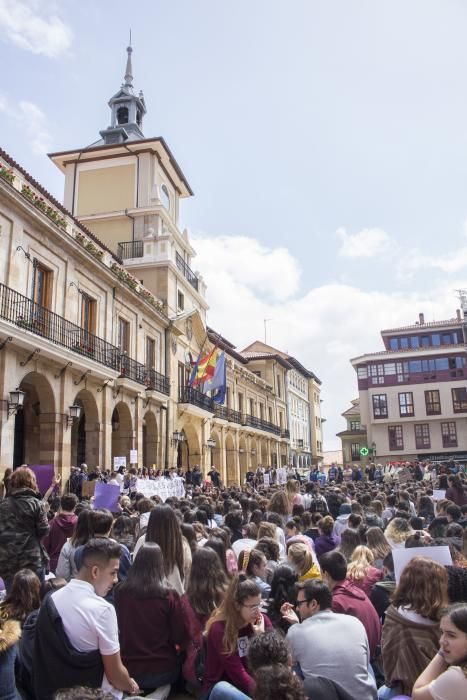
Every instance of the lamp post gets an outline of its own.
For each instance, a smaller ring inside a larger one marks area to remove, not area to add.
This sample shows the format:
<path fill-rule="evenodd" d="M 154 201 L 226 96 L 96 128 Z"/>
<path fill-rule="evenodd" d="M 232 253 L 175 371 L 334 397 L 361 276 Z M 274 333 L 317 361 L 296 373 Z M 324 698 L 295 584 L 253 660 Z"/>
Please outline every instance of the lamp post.
<path fill-rule="evenodd" d="M 24 404 L 25 392 L 18 388 L 15 390 L 9 392 L 9 401 L 7 402 L 8 412 L 8 416 L 17 414 L 18 410 L 22 409 Z"/>
<path fill-rule="evenodd" d="M 75 419 L 79 419 L 81 414 L 81 406 L 75 404 L 71 406 L 69 406 L 69 416 L 67 416 L 67 428 L 69 428 L 73 423 Z"/>

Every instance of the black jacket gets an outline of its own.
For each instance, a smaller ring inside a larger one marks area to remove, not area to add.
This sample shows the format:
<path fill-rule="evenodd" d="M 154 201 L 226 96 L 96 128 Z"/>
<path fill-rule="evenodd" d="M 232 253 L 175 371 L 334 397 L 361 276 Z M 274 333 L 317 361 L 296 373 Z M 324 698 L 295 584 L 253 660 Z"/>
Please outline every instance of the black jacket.
<path fill-rule="evenodd" d="M 36 697 L 42 700 L 53 700 L 55 692 L 59 689 L 72 687 L 77 685 L 97 688 L 101 688 L 104 672 L 102 658 L 99 650 L 88 652 L 79 652 L 71 645 L 63 627 L 62 620 L 53 601 L 53 596 L 49 595 L 44 600 L 38 615 L 36 625 L 33 666 L 33 683 Z"/>

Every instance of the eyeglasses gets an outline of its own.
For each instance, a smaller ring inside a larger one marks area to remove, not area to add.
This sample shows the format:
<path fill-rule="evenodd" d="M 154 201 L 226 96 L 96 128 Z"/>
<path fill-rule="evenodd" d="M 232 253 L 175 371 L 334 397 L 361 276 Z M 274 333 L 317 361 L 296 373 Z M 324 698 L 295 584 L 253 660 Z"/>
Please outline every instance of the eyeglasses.
<path fill-rule="evenodd" d="M 297 599 L 295 608 L 300 608 L 301 605 L 308 602 L 306 599 L 302 599 L 304 600 L 298 600 Z"/>
<path fill-rule="evenodd" d="M 259 610 L 261 606 L 261 603 L 258 604 L 246 605 L 241 606 L 252 610 Z"/>

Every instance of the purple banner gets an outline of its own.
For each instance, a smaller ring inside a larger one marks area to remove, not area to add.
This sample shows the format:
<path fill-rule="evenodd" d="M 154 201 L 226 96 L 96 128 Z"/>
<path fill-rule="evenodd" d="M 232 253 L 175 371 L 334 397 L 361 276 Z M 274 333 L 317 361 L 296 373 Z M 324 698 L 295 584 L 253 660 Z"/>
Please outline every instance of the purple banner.
<path fill-rule="evenodd" d="M 28 465 L 29 468 L 34 472 L 38 486 L 38 490 L 41 494 L 43 496 L 51 485 L 54 474 L 54 465 Z"/>
<path fill-rule="evenodd" d="M 93 505 L 93 509 L 102 508 L 106 508 L 113 512 L 117 512 L 117 505 L 120 494 L 120 485 L 106 484 L 102 482 L 96 481 Z"/>

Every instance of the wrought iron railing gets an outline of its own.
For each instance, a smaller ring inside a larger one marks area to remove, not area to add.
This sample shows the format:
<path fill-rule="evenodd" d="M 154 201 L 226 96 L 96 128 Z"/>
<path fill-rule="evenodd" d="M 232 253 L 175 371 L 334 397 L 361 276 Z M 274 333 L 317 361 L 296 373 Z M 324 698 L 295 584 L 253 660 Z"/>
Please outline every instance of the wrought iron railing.
<path fill-rule="evenodd" d="M 289 439 L 290 437 L 290 430 L 288 429 L 282 429 L 280 432 L 281 438 L 285 438 Z"/>
<path fill-rule="evenodd" d="M 188 386 L 181 386 L 179 392 L 179 403 L 188 403 L 196 406 L 212 413 L 214 413 L 215 405 L 212 398 L 192 387 Z"/>
<path fill-rule="evenodd" d="M 224 406 L 215 405 L 215 417 L 231 422 L 235 422 L 241 424 L 242 422 L 242 414 L 239 412 Z"/>
<path fill-rule="evenodd" d="M 251 427 L 268 432 L 270 432 L 276 435 L 280 435 L 281 431 L 280 427 L 268 421 L 256 417 L 249 414 L 244 414 L 242 418 L 242 424 Z"/>
<path fill-rule="evenodd" d="M 143 257 L 144 251 L 144 244 L 142 240 L 134 240 L 136 241 L 122 242 L 118 242 L 118 255 L 122 260 Z"/>
<path fill-rule="evenodd" d="M 176 264 L 178 268 L 183 274 L 184 276 L 193 287 L 198 292 L 198 279 L 194 273 L 191 269 L 186 263 L 180 254 L 176 251 Z"/>
<path fill-rule="evenodd" d="M 143 385 L 169 395 L 170 391 L 168 378 L 122 353 L 119 348 L 62 317 L 3 284 L 0 284 L 0 317 L 15 324 L 20 328 L 29 331 L 46 339 L 53 343 L 93 360 L 111 369 L 119 372 L 121 377 L 126 377 Z"/>

